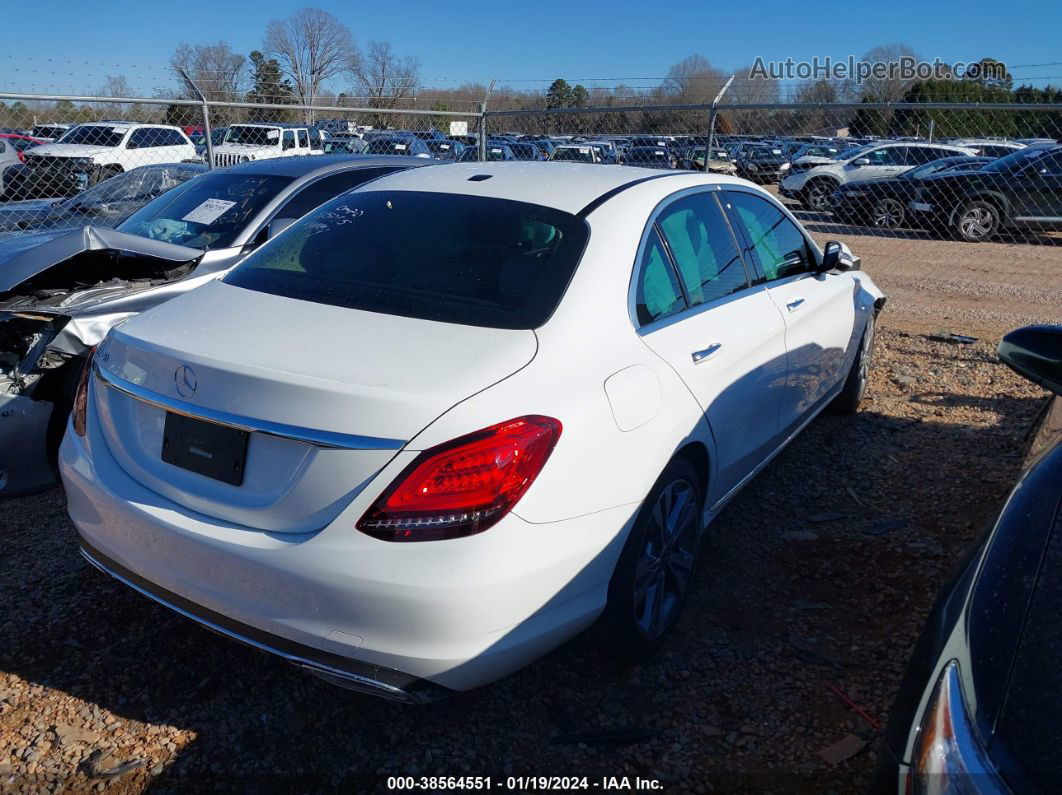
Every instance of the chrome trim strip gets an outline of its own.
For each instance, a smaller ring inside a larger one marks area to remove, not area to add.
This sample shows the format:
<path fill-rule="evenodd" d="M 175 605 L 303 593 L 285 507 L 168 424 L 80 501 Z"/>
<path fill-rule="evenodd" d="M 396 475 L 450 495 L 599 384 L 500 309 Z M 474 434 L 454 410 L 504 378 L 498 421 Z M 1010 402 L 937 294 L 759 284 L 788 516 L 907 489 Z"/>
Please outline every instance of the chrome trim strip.
<path fill-rule="evenodd" d="M 174 413 L 252 433 L 258 433 L 307 443 L 321 448 L 361 450 L 400 450 L 407 444 L 403 440 L 347 434 L 284 424 L 246 417 L 203 407 L 161 395 L 129 382 L 110 372 L 103 369 L 98 361 L 93 363 L 95 374 L 101 383 L 110 388 L 143 402 Z"/>
<path fill-rule="evenodd" d="M 337 678 L 365 688 L 376 694 L 395 700 L 411 703 L 418 701 L 415 697 L 400 688 L 364 676 L 325 665 L 272 647 L 236 633 L 185 610 L 161 598 L 112 570 L 96 559 L 84 547 L 80 546 L 81 555 L 93 566 L 103 573 L 116 579 L 144 596 L 209 629 L 231 639 L 277 656 L 289 662 L 318 674 Z"/>

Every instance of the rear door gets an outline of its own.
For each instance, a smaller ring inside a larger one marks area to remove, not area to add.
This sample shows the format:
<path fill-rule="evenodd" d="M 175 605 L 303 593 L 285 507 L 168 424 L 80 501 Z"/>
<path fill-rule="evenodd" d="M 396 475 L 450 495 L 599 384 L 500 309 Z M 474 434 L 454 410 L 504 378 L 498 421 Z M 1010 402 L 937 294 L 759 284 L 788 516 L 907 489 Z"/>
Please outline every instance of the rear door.
<path fill-rule="evenodd" d="M 715 443 L 715 477 L 710 489 L 710 503 L 717 501 L 743 479 L 778 443 L 778 414 L 786 379 L 783 317 L 762 286 L 752 286 L 733 234 L 713 191 L 698 190 L 680 194 L 656 212 L 642 247 L 632 298 L 632 314 L 644 342 L 676 371 L 702 406 L 711 426 Z"/>
<path fill-rule="evenodd" d="M 780 409 L 780 429 L 787 434 L 822 402 L 827 395 L 847 374 L 847 354 L 856 333 L 855 288 L 853 280 L 844 273 L 814 274 L 817 261 L 814 251 L 801 229 L 776 203 L 751 192 L 732 190 L 724 192 L 724 201 L 735 228 L 743 238 L 746 259 L 753 264 L 772 301 L 784 318 L 788 369 L 787 385 Z"/>
<path fill-rule="evenodd" d="M 1033 228 L 1054 229 L 1062 225 L 1062 150 L 1036 160 L 1023 174 L 1009 180 L 1010 186 L 1014 196 L 1014 214 L 1020 218 L 1022 223 Z"/>

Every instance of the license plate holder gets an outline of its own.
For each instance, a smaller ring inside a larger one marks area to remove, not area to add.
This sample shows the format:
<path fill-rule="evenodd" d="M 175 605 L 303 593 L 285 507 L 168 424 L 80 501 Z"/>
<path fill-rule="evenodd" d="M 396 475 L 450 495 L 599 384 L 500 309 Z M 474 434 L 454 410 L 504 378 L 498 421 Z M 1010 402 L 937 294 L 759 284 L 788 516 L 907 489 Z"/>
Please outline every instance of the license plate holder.
<path fill-rule="evenodd" d="M 168 411 L 165 420 L 161 458 L 164 462 L 234 486 L 242 485 L 246 460 L 246 453 L 249 436 L 247 431 L 194 418 Z"/>

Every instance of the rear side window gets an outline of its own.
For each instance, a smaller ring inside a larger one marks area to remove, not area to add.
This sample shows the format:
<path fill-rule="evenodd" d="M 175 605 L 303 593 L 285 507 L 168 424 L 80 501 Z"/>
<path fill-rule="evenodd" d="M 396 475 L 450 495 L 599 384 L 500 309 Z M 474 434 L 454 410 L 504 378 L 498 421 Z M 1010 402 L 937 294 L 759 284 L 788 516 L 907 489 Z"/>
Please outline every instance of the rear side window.
<path fill-rule="evenodd" d="M 735 220 L 744 232 L 752 255 L 760 266 L 768 281 L 784 278 L 809 271 L 811 259 L 807 243 L 800 229 L 780 210 L 767 200 L 743 192 L 727 192 L 726 199 L 733 209 Z"/>
<path fill-rule="evenodd" d="M 306 301 L 450 323 L 497 328 L 530 329 L 542 325 L 555 310 L 579 262 L 588 237 L 588 226 L 578 217 L 552 208 L 494 198 L 435 193 L 374 190 L 344 195 L 319 208 L 247 258 L 224 279 L 227 284 Z"/>
<path fill-rule="evenodd" d="M 694 305 L 715 300 L 747 287 L 748 283 L 744 266 L 727 224 L 713 196 L 708 194 L 695 194 L 677 200 L 667 207 L 659 217 L 658 223 L 670 248 L 689 297 L 690 303 Z"/>
<path fill-rule="evenodd" d="M 286 202 L 282 208 L 277 212 L 275 217 L 297 219 L 343 193 L 378 177 L 396 170 L 392 168 L 365 168 L 350 170 L 324 177 L 306 186 Z"/>
<path fill-rule="evenodd" d="M 640 324 L 645 325 L 686 309 L 686 304 L 681 289 L 655 226 L 647 238 L 639 269 L 636 296 L 636 313 Z"/>

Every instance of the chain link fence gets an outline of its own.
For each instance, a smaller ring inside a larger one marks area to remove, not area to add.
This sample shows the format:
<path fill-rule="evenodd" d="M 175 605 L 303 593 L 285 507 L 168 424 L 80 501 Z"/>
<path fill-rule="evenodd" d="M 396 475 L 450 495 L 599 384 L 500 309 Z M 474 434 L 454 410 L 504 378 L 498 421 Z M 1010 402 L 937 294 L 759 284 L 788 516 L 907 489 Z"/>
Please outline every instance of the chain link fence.
<path fill-rule="evenodd" d="M 917 241 L 940 240 L 1057 247 L 1062 241 L 1062 105 L 1038 103 L 776 103 L 701 105 L 642 105 L 494 110 L 467 101 L 465 110 L 278 104 L 180 99 L 46 95 L 0 93 L 0 233 L 69 225 L 116 226 L 144 203 L 205 170 L 269 158 L 334 154 L 390 154 L 439 161 L 547 160 L 662 169 L 694 169 L 749 179 L 779 196 L 815 235 L 881 239 L 892 257 L 912 256 Z"/>

